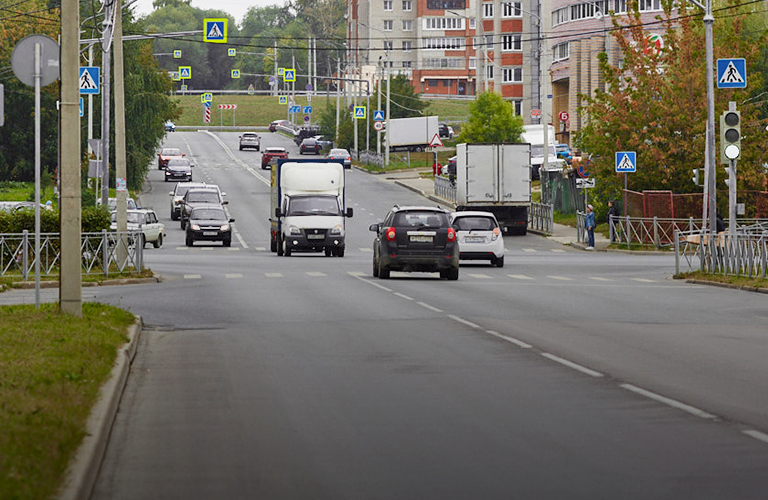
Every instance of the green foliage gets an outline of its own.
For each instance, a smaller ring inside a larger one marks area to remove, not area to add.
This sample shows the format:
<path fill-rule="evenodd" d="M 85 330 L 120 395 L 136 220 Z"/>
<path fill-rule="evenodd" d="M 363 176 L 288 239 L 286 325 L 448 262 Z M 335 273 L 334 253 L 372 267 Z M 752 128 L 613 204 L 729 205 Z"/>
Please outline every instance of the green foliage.
<path fill-rule="evenodd" d="M 468 122 L 463 126 L 457 142 L 478 143 L 500 143 L 519 142 L 523 129 L 523 121 L 522 117 L 515 115 L 513 103 L 504 100 L 500 94 L 490 91 L 479 94 L 476 100 L 470 103 Z"/>
<path fill-rule="evenodd" d="M 21 233 L 25 230 L 30 232 L 34 232 L 35 224 L 35 214 L 34 209 L 26 209 L 13 212 L 0 211 L 0 233 Z M 90 232 L 99 232 L 103 229 L 109 230 L 110 224 L 110 215 L 108 211 L 99 207 L 86 207 L 82 209 L 81 218 L 81 230 L 83 233 Z M 59 222 L 59 211 L 41 209 L 40 214 L 41 233 L 58 233 L 60 229 Z"/>
<path fill-rule="evenodd" d="M 666 1 L 659 25 L 663 28 L 664 48 L 659 51 L 648 49 L 648 32 L 643 30 L 636 2 L 627 17 L 620 22 L 614 19 L 614 37 L 623 54 L 621 67 L 611 66 L 605 53 L 599 55 L 601 73 L 606 83 L 605 91 L 597 91 L 593 97 L 581 96 L 583 104 L 579 111 L 586 123 L 576 139 L 577 145 L 593 155 L 590 170 L 597 178 L 597 187 L 590 193 L 602 202 L 618 196 L 623 186 L 623 176 L 615 173 L 615 151 L 637 151 L 637 172 L 628 176 L 630 190 L 670 190 L 676 193 L 701 192 L 691 181 L 693 168 L 702 168 L 704 161 L 706 117 L 705 44 L 700 16 L 688 16 L 687 3 L 676 3 L 677 12 L 672 12 L 672 2 Z M 760 65 L 765 63 L 761 51 L 765 46 L 765 22 L 763 17 L 759 27 L 748 28 L 746 11 L 732 6 L 727 17 L 715 18 L 715 58 L 742 57 L 747 59 L 750 90 L 717 89 L 715 111 L 717 128 L 719 114 L 728 108 L 728 101 L 736 101 L 742 114 L 742 156 L 738 166 L 739 191 L 766 189 L 766 176 L 762 166 L 768 159 L 768 137 L 765 133 L 765 104 L 750 101 L 750 95 L 755 96 L 766 91 Z M 723 187 L 724 171 L 720 164 L 720 149 L 716 146 L 718 187 Z"/>

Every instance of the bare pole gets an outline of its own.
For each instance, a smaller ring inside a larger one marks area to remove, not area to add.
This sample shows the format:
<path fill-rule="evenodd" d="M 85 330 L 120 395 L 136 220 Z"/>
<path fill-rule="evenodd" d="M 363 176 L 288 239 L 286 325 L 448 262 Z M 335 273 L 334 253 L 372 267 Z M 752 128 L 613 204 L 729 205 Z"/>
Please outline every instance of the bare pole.
<path fill-rule="evenodd" d="M 103 77 L 102 88 L 102 124 L 101 135 L 102 139 L 101 154 L 101 201 L 103 206 L 108 206 L 109 182 L 110 135 L 111 79 L 111 46 L 113 30 L 112 18 L 113 2 L 105 3 L 105 17 L 103 23 L 104 28 L 102 42 L 102 73 Z"/>
<path fill-rule="evenodd" d="M 124 76 L 123 71 L 124 66 L 123 55 L 122 28 L 122 17 L 121 0 L 115 0 L 114 53 L 114 69 L 115 75 L 114 90 L 115 110 L 114 108 L 115 120 L 116 191 L 117 231 L 123 233 L 127 230 L 127 216 L 126 212 L 127 196 L 127 180 L 125 124 Z M 120 251 L 124 250 L 125 246 L 120 245 Z"/>
<path fill-rule="evenodd" d="M 714 131 L 715 127 L 714 121 L 714 85 L 713 62 L 713 28 L 714 18 L 712 12 L 712 0 L 706 0 L 706 12 L 704 18 L 705 32 L 707 79 L 707 136 L 705 169 L 708 173 L 707 184 L 709 194 L 704 196 L 708 206 L 710 231 L 713 236 L 716 232 L 716 177 L 715 168 L 716 164 Z"/>

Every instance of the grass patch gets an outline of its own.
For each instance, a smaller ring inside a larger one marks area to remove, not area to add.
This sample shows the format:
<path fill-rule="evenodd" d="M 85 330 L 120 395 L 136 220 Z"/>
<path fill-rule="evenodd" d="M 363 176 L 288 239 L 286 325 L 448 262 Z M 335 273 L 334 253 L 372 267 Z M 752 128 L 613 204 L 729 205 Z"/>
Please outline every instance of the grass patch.
<path fill-rule="evenodd" d="M 116 267 L 114 265 L 115 270 L 110 272 L 109 276 L 106 277 L 102 274 L 96 274 L 82 275 L 80 280 L 84 283 L 101 283 L 106 280 L 136 278 L 149 278 L 154 277 L 153 270 L 145 268 L 140 272 L 117 272 Z M 25 282 L 22 278 L 21 274 L 17 272 L 7 273 L 0 278 L 0 292 L 4 291 L 2 285 L 8 288 L 14 288 Z M 52 275 L 41 276 L 40 282 L 56 282 L 60 279 L 58 274 L 50 274 Z M 35 277 L 31 273 L 26 282 L 35 282 Z"/>
<path fill-rule="evenodd" d="M 390 155 L 390 165 L 385 169 L 373 164 L 369 165 L 360 163 L 354 163 L 369 172 L 387 172 L 412 169 L 429 169 L 429 176 L 432 177 L 432 167 L 434 160 L 433 152 L 392 152 Z M 438 162 L 443 166 L 447 166 L 449 158 L 455 155 L 455 150 L 438 151 Z"/>
<path fill-rule="evenodd" d="M 553 214 L 553 219 L 555 223 L 572 227 L 576 228 L 577 224 L 577 218 L 576 213 L 563 213 L 556 211 Z"/>
<path fill-rule="evenodd" d="M 118 350 L 127 341 L 126 330 L 134 321 L 134 316 L 126 311 L 111 306 L 93 303 L 83 303 L 83 318 L 59 313 L 57 304 L 46 304 L 37 309 L 32 305 L 0 306 L 0 430 L 0 498 L 44 499 L 52 497 L 62 483 L 68 463 L 85 435 L 85 425 L 100 388 L 111 372 Z"/>
<path fill-rule="evenodd" d="M 768 288 L 768 279 L 758 278 L 750 278 L 742 276 L 738 276 L 706 273 L 699 271 L 692 271 L 694 272 L 682 273 L 674 276 L 675 279 L 693 279 L 702 280 L 726 284 L 743 287 L 756 288 Z"/>

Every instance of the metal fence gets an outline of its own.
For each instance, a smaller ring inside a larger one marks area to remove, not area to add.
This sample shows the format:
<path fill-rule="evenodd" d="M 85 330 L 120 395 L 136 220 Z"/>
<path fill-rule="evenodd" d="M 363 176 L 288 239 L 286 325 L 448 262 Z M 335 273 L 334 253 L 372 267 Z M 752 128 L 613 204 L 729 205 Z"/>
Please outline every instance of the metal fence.
<path fill-rule="evenodd" d="M 455 204 L 457 200 L 456 189 L 455 182 L 451 182 L 448 178 L 440 176 L 434 176 L 434 187 L 435 195 L 439 197 L 450 201 Z"/>
<path fill-rule="evenodd" d="M 768 230 L 757 232 L 740 231 L 732 235 L 726 232 L 720 233 L 713 237 L 705 231 L 697 230 L 693 231 L 676 231 L 674 235 L 675 265 L 676 273 L 699 270 L 707 273 L 740 276 L 765 279 L 768 265 Z"/>
<path fill-rule="evenodd" d="M 143 246 L 135 243 L 143 242 L 142 232 L 117 232 L 104 230 L 99 233 L 81 233 L 81 266 L 83 275 L 102 275 L 107 277 L 111 274 L 117 274 L 125 272 L 140 272 L 143 268 Z M 41 276 L 50 276 L 59 274 L 60 254 L 60 233 L 40 233 L 40 255 L 35 255 L 34 233 L 24 232 L 20 234 L 0 234 L 0 276 L 19 275 L 25 280 L 34 275 L 35 266 L 39 258 Z"/>
<path fill-rule="evenodd" d="M 528 228 L 534 230 L 548 234 L 552 234 L 554 225 L 553 217 L 554 209 L 553 205 L 541 203 L 532 203 L 528 212 Z"/>

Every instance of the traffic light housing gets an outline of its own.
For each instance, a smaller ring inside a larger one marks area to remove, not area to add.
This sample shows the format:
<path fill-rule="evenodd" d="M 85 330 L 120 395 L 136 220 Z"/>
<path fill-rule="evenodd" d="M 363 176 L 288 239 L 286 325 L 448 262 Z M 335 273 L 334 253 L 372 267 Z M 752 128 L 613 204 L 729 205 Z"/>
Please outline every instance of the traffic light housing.
<path fill-rule="evenodd" d="M 701 186 L 700 179 L 700 170 L 702 169 L 694 168 L 696 169 L 692 169 L 693 175 L 692 179 L 695 185 L 697 186 Z"/>
<path fill-rule="evenodd" d="M 723 113 L 720 118 L 721 161 L 723 163 L 728 164 L 731 160 L 735 160 L 740 157 L 741 147 L 740 143 L 741 135 L 741 121 L 740 112 L 735 110 L 728 110 Z"/>

